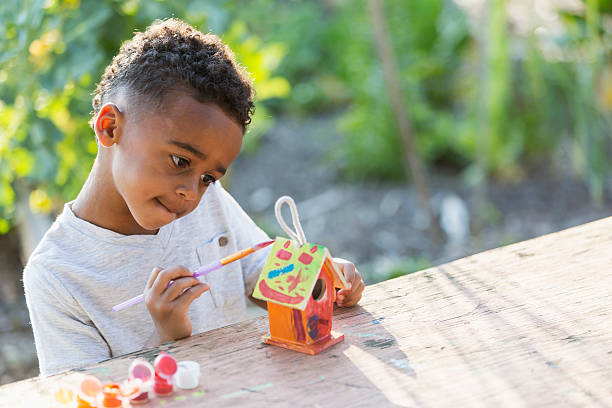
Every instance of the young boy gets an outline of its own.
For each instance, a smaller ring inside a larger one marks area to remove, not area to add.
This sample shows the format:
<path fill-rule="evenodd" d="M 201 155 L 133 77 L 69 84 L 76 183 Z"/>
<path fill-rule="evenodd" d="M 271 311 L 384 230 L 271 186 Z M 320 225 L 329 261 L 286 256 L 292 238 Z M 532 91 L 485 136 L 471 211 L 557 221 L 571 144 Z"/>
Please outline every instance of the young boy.
<path fill-rule="evenodd" d="M 41 374 L 45 375 L 98 362 L 113 357 L 236 322 L 246 318 L 245 294 L 250 297 L 268 253 L 262 250 L 208 275 L 201 281 L 190 276 L 197 267 L 268 239 L 217 181 L 222 177 L 241 149 L 242 139 L 253 111 L 252 90 L 247 74 L 236 63 L 230 50 L 214 35 L 205 35 L 179 20 L 172 19 L 156 23 L 123 45 L 119 53 L 106 69 L 93 100 L 94 115 L 91 123 L 97 138 L 99 151 L 89 176 L 77 198 L 68 204 L 33 253 L 24 271 L 24 286 L 35 338 Z M 338 292 L 338 306 L 352 306 L 360 300 L 363 283 L 353 264 L 340 259 L 334 259 L 352 285 L 352 289 Z M 146 302 L 118 312 L 111 311 L 112 306 L 144 292 Z"/>

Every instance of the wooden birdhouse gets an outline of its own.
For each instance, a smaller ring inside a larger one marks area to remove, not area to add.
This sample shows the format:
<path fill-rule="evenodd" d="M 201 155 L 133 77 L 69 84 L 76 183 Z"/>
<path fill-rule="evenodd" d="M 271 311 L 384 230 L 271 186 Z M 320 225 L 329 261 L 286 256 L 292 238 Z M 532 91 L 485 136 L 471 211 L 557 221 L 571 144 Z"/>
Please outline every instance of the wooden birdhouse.
<path fill-rule="evenodd" d="M 300 246 L 290 239 L 277 237 L 255 287 L 253 297 L 267 301 L 270 335 L 263 337 L 266 343 L 314 355 L 326 348 L 343 340 L 343 334 L 332 331 L 333 307 L 337 288 L 347 288 L 348 285 L 343 275 L 334 264 L 328 250 L 323 246 L 307 243 Z"/>

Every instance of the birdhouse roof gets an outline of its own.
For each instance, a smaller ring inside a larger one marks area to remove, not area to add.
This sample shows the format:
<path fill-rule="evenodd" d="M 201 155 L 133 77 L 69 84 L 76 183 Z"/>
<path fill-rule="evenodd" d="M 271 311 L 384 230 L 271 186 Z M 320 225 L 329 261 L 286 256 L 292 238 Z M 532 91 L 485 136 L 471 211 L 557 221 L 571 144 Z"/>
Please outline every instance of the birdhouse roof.
<path fill-rule="evenodd" d="M 277 237 L 268 257 L 255 288 L 253 297 L 297 309 L 302 310 L 306 308 L 317 279 L 326 266 L 332 274 L 335 287 L 347 288 L 348 284 L 343 275 L 334 264 L 327 248 L 319 245 L 307 243 L 300 247 L 295 243 L 287 238 Z"/>

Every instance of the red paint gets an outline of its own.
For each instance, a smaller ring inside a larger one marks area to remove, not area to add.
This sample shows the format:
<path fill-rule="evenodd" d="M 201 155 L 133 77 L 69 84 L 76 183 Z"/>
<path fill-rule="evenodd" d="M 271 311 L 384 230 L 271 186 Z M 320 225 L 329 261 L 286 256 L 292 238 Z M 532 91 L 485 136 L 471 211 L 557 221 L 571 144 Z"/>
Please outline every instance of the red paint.
<path fill-rule="evenodd" d="M 156 374 L 157 372 L 161 376 L 165 378 L 170 378 L 176 373 L 178 368 L 176 360 L 173 356 L 162 351 L 156 358 L 154 364 Z"/>
<path fill-rule="evenodd" d="M 148 392 L 143 392 L 137 396 L 129 400 L 132 405 L 135 405 L 144 404 L 149 402 L 149 399 Z"/>
<path fill-rule="evenodd" d="M 286 241 L 284 245 L 283 245 L 285 249 L 289 247 L 290 245 L 290 241 Z"/>
<path fill-rule="evenodd" d="M 173 391 L 173 385 L 169 383 L 168 382 L 168 381 L 160 376 L 156 373 L 155 376 L 153 391 L 154 391 L 156 395 L 161 396 L 170 395 Z"/>
<path fill-rule="evenodd" d="M 283 293 L 277 291 L 271 288 L 266 284 L 265 280 L 261 280 L 259 287 L 261 294 L 265 297 L 282 303 L 293 304 L 297 304 L 301 303 L 304 299 L 304 297 L 299 295 L 289 296 Z"/>
<path fill-rule="evenodd" d="M 304 312 L 306 316 L 307 321 L 314 315 L 318 316 L 317 326 L 316 330 L 311 330 L 312 334 L 316 333 L 316 338 L 311 340 L 314 341 L 328 336 L 331 331 L 332 325 L 333 303 L 333 293 L 335 290 L 333 284 L 333 278 L 332 273 L 328 268 L 324 266 L 322 271 L 319 275 L 320 279 L 324 280 L 325 284 L 325 294 L 318 302 L 311 297 Z"/>
<path fill-rule="evenodd" d="M 287 276 L 287 282 L 291 284 L 288 288 L 288 292 L 290 293 L 295 290 L 298 284 L 304 281 L 301 277 L 301 270 L 298 270 L 298 272 L 297 276 L 295 276 L 291 275 Z"/>
<path fill-rule="evenodd" d="M 308 265 L 312 262 L 313 258 L 313 257 L 308 254 L 304 253 L 302 253 L 297 260 L 306 265 Z"/>
<path fill-rule="evenodd" d="M 276 253 L 277 258 L 284 260 L 286 260 L 285 261 L 290 259 L 292 255 L 291 253 L 282 249 L 281 249 Z"/>
<path fill-rule="evenodd" d="M 317 252 L 318 248 L 317 246 L 313 246 L 310 250 L 311 253 L 313 254 Z"/>
<path fill-rule="evenodd" d="M 292 309 L 292 318 L 293 324 L 295 331 L 295 339 L 299 342 L 305 342 L 306 338 L 305 332 L 302 319 L 302 314 L 300 310 L 296 309 Z"/>
<path fill-rule="evenodd" d="M 153 391 L 158 395 L 167 395 L 171 394 L 173 390 L 173 386 L 170 381 L 176 372 L 178 368 L 176 360 L 173 356 L 162 351 L 156 358 L 154 362 L 155 374 Z"/>

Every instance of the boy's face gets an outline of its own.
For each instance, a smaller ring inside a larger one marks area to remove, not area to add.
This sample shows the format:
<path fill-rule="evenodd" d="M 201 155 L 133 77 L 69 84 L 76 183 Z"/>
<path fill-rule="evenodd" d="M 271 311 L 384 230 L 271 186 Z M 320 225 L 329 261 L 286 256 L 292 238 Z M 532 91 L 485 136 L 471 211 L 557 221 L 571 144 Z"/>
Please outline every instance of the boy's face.
<path fill-rule="evenodd" d="M 147 232 L 153 231 L 193 211 L 209 185 L 222 177 L 241 149 L 243 134 L 242 127 L 215 104 L 199 102 L 185 93 L 173 97 L 173 101 L 158 111 L 128 112 L 122 116 L 123 126 L 113 139 L 111 165 L 112 176 L 116 190 L 125 203 L 133 220 Z M 128 216 L 124 222 L 130 222 Z"/>

